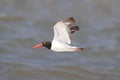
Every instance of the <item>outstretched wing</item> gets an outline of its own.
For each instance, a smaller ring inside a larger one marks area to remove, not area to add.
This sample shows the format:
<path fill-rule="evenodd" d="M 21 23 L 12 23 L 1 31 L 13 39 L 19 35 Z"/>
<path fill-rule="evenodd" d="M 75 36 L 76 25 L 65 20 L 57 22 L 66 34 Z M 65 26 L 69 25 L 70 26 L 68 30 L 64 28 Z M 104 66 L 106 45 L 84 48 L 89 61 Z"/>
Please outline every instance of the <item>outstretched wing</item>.
<path fill-rule="evenodd" d="M 69 44 L 71 43 L 71 34 L 75 32 L 77 30 L 79 30 L 78 26 L 69 27 L 74 23 L 75 23 L 75 21 L 73 17 L 71 17 L 66 19 L 65 19 L 56 23 L 56 25 L 54 27 L 54 39 L 52 40 L 55 40 L 63 42 Z"/>

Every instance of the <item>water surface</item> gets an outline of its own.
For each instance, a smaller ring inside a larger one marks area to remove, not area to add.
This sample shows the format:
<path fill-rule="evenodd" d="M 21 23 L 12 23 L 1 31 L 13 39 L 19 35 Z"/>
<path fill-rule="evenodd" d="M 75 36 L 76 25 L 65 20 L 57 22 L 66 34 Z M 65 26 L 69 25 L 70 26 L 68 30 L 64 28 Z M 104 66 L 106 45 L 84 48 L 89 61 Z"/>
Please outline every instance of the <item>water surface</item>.
<path fill-rule="evenodd" d="M 0 3 L 0 80 L 120 80 L 120 61 L 120 24 L 120 0 L 95 0 L 97 1 L 91 0 L 73 0 L 75 1 L 69 0 L 43 0 L 45 1 L 37 0 L 19 0 L 21 1 L 13 0 L 1 0 Z M 50 40 L 51 41 L 54 35 L 53 32 L 53 27 L 56 22 L 62 19 L 67 18 L 72 16 L 76 19 L 76 25 L 80 26 L 80 31 L 74 34 L 73 35 L 73 44 L 84 48 L 84 52 L 71 52 L 59 53 L 51 51 L 45 48 L 36 49 L 32 49 L 32 46 L 45 40 Z"/>

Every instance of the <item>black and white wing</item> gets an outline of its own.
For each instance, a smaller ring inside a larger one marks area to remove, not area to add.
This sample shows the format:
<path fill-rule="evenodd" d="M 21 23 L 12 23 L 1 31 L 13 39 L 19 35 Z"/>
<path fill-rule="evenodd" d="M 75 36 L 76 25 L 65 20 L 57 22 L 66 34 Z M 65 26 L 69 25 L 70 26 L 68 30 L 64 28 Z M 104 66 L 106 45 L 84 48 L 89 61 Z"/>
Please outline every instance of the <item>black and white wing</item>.
<path fill-rule="evenodd" d="M 74 32 L 79 30 L 79 28 L 80 27 L 76 26 L 71 27 L 71 25 L 75 23 L 75 21 L 73 17 L 72 17 L 65 19 L 56 23 L 56 25 L 54 27 L 54 39 L 53 40 L 59 41 L 69 44 L 71 44 L 71 34 L 74 33 Z"/>

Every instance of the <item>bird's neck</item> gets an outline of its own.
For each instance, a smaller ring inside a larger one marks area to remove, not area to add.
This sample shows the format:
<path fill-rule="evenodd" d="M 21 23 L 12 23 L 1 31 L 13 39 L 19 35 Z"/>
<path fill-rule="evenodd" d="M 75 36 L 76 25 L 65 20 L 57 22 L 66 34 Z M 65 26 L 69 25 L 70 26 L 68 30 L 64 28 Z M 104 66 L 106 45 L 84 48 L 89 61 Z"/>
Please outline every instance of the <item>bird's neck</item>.
<path fill-rule="evenodd" d="M 44 46 L 45 47 L 49 49 L 51 49 L 51 42 L 49 41 L 48 40 Z"/>

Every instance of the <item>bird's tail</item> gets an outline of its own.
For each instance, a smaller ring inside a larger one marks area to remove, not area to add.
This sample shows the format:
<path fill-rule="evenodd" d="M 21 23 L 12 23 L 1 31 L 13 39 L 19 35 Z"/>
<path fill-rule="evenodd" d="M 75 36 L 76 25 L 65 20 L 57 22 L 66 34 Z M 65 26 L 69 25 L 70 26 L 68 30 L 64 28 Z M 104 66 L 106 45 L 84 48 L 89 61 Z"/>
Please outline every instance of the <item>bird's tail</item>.
<path fill-rule="evenodd" d="M 82 48 L 77 47 L 73 49 L 76 51 L 82 51 L 84 49 Z"/>

